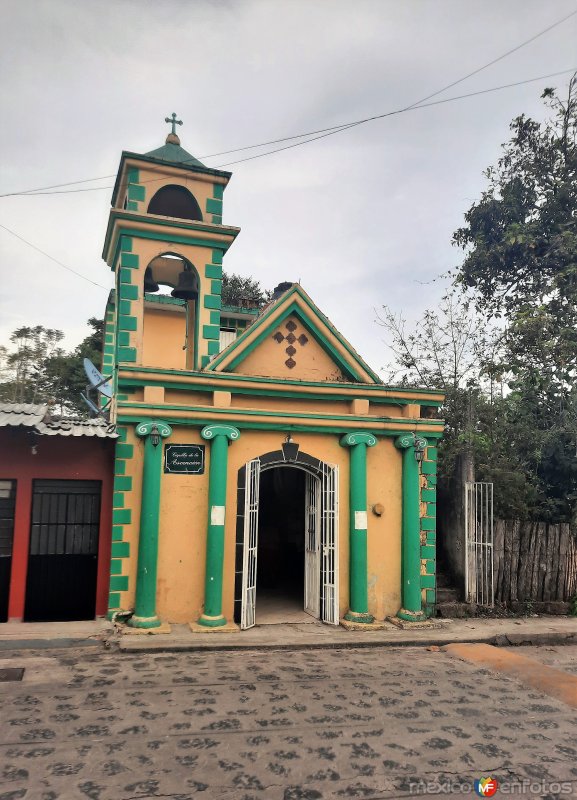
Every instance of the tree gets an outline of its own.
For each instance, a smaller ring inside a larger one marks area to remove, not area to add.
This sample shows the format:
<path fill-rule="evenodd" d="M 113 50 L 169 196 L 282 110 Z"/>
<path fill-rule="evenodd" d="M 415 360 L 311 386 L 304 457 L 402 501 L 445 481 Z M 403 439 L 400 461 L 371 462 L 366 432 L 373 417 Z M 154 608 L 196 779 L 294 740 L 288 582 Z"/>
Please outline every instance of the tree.
<path fill-rule="evenodd" d="M 0 347 L 0 400 L 21 403 L 45 403 L 52 400 L 61 414 L 86 415 L 86 407 L 80 397 L 80 392 L 84 390 L 87 380 L 83 366 L 83 358 L 88 358 L 99 366 L 102 357 L 103 321 L 91 317 L 87 322 L 93 331 L 72 351 L 67 353 L 58 345 L 64 337 L 63 331 L 36 326 L 24 326 L 15 330 L 10 337 L 12 348 Z"/>
<path fill-rule="evenodd" d="M 461 468 L 465 479 L 470 479 L 474 469 L 479 480 L 490 480 L 499 474 L 499 481 L 494 503 L 504 516 L 521 516 L 526 503 L 524 482 L 517 478 L 517 465 L 509 454 L 508 437 L 504 435 L 507 377 L 504 361 L 504 332 L 502 326 L 493 325 L 452 289 L 441 300 L 438 309 L 426 311 L 409 331 L 405 319 L 385 306 L 377 321 L 387 332 L 387 345 L 395 357 L 388 380 L 400 381 L 402 385 L 441 389 L 445 392 L 445 399 L 440 412 L 445 420 L 444 436 L 440 443 L 438 469 L 441 492 L 447 493 L 457 465 Z"/>
<path fill-rule="evenodd" d="M 62 331 L 41 326 L 22 326 L 12 333 L 9 340 L 13 346 L 12 352 L 3 346 L 0 356 L 2 363 L 2 375 L 3 381 L 0 385 L 0 400 L 18 403 L 37 403 L 44 402 L 43 397 L 46 380 L 45 365 L 48 358 L 60 355 L 64 352 L 58 345 L 64 335 Z"/>
<path fill-rule="evenodd" d="M 506 324 L 506 362 L 511 374 L 504 412 L 509 446 L 527 482 L 527 515 L 537 518 L 560 522 L 574 518 L 577 499 L 577 460 L 575 450 L 577 430 L 577 75 L 569 83 L 567 99 L 562 100 L 554 89 L 546 89 L 542 96 L 554 116 L 541 124 L 522 115 L 511 122 L 512 139 L 503 146 L 503 153 L 496 166 L 487 169 L 488 188 L 465 215 L 466 225 L 455 232 L 453 242 L 467 254 L 457 274 L 457 284 L 470 294 L 479 310 L 491 317 L 504 317 Z"/>
<path fill-rule="evenodd" d="M 577 363 L 577 75 L 570 80 L 567 101 L 561 101 L 554 89 L 546 89 L 542 96 L 555 114 L 550 121 L 540 124 L 522 115 L 511 122 L 512 136 L 496 166 L 485 170 L 489 185 L 478 202 L 473 204 L 465 216 L 467 224 L 454 233 L 453 243 L 465 250 L 466 256 L 456 278 L 460 285 L 473 290 L 477 306 L 494 316 L 508 314 L 511 352 L 522 368 L 529 368 L 525 343 L 536 335 L 547 341 L 547 347 L 538 353 L 544 357 L 537 368 L 553 366 L 553 371 L 548 370 L 550 379 L 559 388 L 575 380 Z"/>
<path fill-rule="evenodd" d="M 71 413 L 86 416 L 87 408 L 80 395 L 84 391 L 88 381 L 83 364 L 84 358 L 89 358 L 98 368 L 102 362 L 103 328 L 103 321 L 96 318 L 91 318 L 86 322 L 92 329 L 91 333 L 70 353 L 58 353 L 48 358 L 45 364 L 46 381 L 45 394 L 55 398 L 60 407 L 62 413 Z"/>
<path fill-rule="evenodd" d="M 239 306 L 247 304 L 253 307 L 263 307 L 270 299 L 272 293 L 268 290 L 263 290 L 259 282 L 251 277 L 243 277 L 239 275 L 223 273 L 222 292 L 222 304 L 225 306 Z"/>

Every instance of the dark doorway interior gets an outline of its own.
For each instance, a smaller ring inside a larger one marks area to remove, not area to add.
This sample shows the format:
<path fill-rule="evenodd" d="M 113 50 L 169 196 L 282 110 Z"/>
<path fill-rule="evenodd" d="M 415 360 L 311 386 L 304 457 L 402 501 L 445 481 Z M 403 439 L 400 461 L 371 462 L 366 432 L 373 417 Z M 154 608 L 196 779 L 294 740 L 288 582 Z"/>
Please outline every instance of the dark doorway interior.
<path fill-rule="evenodd" d="M 257 623 L 269 622 L 298 621 L 298 617 L 307 618 L 304 613 L 305 479 L 305 473 L 301 470 L 288 467 L 276 467 L 261 473 L 259 497 L 259 519 L 257 575 L 256 614 Z"/>
<path fill-rule="evenodd" d="M 100 481 L 36 480 L 34 484 L 25 610 L 24 621 L 66 621 L 95 619 L 98 543 L 99 532 L 101 485 Z"/>

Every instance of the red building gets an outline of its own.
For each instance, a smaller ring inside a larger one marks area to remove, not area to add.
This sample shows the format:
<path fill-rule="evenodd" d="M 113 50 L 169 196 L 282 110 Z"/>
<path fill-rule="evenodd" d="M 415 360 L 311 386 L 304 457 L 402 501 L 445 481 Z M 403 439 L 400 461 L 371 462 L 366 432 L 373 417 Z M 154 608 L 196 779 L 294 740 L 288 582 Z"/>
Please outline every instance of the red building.
<path fill-rule="evenodd" d="M 51 417 L 47 405 L 0 403 L 0 620 L 49 621 L 90 619 L 106 614 L 110 566 L 114 444 L 117 434 L 102 420 L 85 421 Z"/>

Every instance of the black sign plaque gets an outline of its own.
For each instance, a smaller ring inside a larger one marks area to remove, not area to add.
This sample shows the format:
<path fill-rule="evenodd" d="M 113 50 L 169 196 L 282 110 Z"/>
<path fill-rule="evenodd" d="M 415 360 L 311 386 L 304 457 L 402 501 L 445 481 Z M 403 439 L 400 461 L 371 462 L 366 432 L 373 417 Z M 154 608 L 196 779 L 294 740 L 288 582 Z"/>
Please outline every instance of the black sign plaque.
<path fill-rule="evenodd" d="M 164 472 L 176 474 L 204 474 L 205 462 L 205 445 L 183 445 L 171 444 L 165 446 Z"/>

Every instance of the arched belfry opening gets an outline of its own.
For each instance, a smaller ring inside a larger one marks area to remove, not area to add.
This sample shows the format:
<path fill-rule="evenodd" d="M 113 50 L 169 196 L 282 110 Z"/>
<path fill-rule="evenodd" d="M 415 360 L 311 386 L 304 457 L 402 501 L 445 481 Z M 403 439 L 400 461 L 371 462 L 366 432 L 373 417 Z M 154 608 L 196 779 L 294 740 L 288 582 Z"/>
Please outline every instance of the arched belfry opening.
<path fill-rule="evenodd" d="M 203 221 L 203 216 L 199 205 L 193 194 L 185 187 L 178 185 L 166 185 L 159 189 L 152 198 L 148 206 L 147 213 L 152 214 L 169 217 L 185 219 L 195 221 Z"/>
<path fill-rule="evenodd" d="M 190 261 L 177 253 L 166 252 L 158 255 L 150 261 L 145 270 L 143 282 L 144 298 L 144 319 L 143 364 L 147 366 L 163 366 L 175 369 L 193 369 L 196 362 L 196 324 L 198 313 L 198 301 L 200 285 L 197 270 Z"/>
<path fill-rule="evenodd" d="M 314 622 L 315 618 L 331 624 L 339 623 L 338 582 L 338 467 L 323 462 L 299 450 L 298 445 L 292 443 L 292 453 L 285 449 L 268 453 L 250 461 L 238 473 L 234 619 L 243 629 L 262 624 Z"/>

